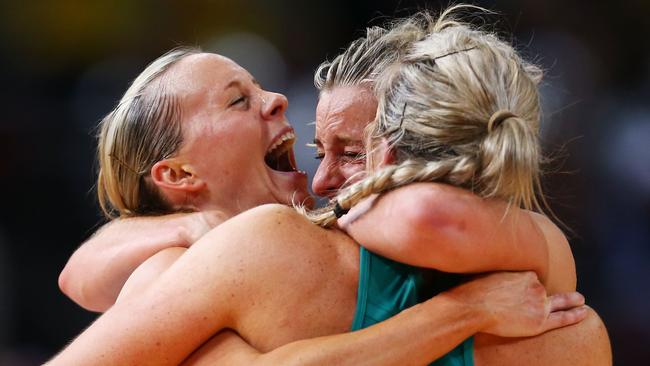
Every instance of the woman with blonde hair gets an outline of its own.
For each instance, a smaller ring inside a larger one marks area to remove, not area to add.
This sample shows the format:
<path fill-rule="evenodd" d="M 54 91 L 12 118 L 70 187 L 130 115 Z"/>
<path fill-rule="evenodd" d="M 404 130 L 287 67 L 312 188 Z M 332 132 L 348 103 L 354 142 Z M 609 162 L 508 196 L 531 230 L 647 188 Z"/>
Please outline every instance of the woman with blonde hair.
<path fill-rule="evenodd" d="M 541 150 L 538 139 L 540 112 L 538 88 L 543 73 L 538 67 L 523 60 L 511 46 L 493 34 L 476 29 L 455 19 L 452 14 L 463 5 L 449 8 L 436 20 L 424 12 L 397 24 L 385 37 L 388 41 L 407 44 L 394 63 L 377 74 L 371 86 L 379 100 L 376 120 L 367 127 L 368 176 L 347 188 L 334 197 L 330 206 L 308 214 L 312 221 L 328 227 L 336 223 L 362 244 L 361 261 L 380 267 L 382 256 L 403 263 L 457 273 L 470 273 L 494 270 L 534 270 L 550 293 L 573 291 L 576 286 L 575 266 L 569 245 L 563 234 L 546 216 L 519 208 L 541 211 L 545 204 L 541 190 L 540 175 Z M 481 227 L 486 221 L 447 222 L 443 216 L 463 205 L 463 200 L 471 197 L 469 191 L 494 202 L 492 217 L 500 218 L 493 227 Z M 530 225 L 544 236 L 544 241 L 529 240 L 514 246 L 500 244 L 496 234 L 503 226 L 512 228 Z M 468 192 L 466 197 L 455 197 L 460 205 L 442 199 L 441 189 L 431 191 L 430 186 L 412 183 L 433 181 L 463 188 Z M 486 234 L 477 241 L 448 241 L 449 232 L 461 232 L 469 226 Z M 611 363 L 606 333 L 594 350 L 603 351 L 597 361 Z M 328 97 L 333 95 L 329 67 L 323 86 Z M 477 344 L 495 344 L 493 337 L 477 335 Z M 488 352 L 477 352 L 479 362 L 489 362 Z M 382 219 L 394 224 L 389 227 L 378 223 L 376 213 L 380 211 Z"/>
<path fill-rule="evenodd" d="M 263 352 L 285 345 L 274 352 L 275 356 L 260 356 L 249 350 L 230 357 L 228 362 L 323 362 L 323 349 L 340 348 L 335 363 L 396 363 L 407 359 L 415 363 L 430 362 L 471 334 L 482 331 L 504 336 L 531 335 L 584 318 L 585 311 L 548 313 L 566 306 L 567 297 L 553 297 L 553 301 L 529 314 L 519 306 L 509 306 L 511 298 L 502 293 L 487 319 L 474 313 L 485 306 L 479 302 L 466 306 L 463 295 L 478 282 L 467 284 L 402 313 L 390 321 L 364 331 L 287 344 L 294 340 L 341 332 L 350 327 L 355 303 L 359 267 L 358 247 L 342 232 L 320 229 L 286 207 L 270 205 L 253 209 L 229 219 L 202 238 L 169 266 L 169 258 L 156 258 L 166 269 L 157 280 L 140 292 L 128 296 L 114 306 L 55 359 L 52 364 L 65 364 L 82 362 L 128 364 L 132 363 L 177 364 L 216 333 L 225 329 L 234 329 L 244 339 Z M 247 74 L 233 63 L 213 55 L 197 54 L 181 59 L 155 82 L 166 84 L 146 92 L 160 93 L 178 103 L 162 110 L 177 111 L 186 141 L 171 155 L 164 155 L 141 179 L 150 179 L 164 195 L 166 207 L 209 209 L 219 207 L 227 218 L 238 211 L 231 205 L 209 205 L 218 187 L 229 185 L 230 181 L 221 178 L 218 173 L 248 179 L 254 176 L 261 179 L 248 202 L 254 205 L 264 199 L 286 202 L 285 194 L 298 185 L 297 177 L 282 175 L 293 171 L 288 132 L 282 118 L 286 103 L 262 90 Z M 216 142 L 237 141 L 234 137 L 260 143 L 260 147 L 227 147 L 218 158 L 245 158 L 240 166 L 245 172 L 232 172 L 226 162 L 213 176 L 199 158 L 210 152 Z M 241 340 L 223 332 L 203 346 L 216 351 L 221 362 L 224 354 L 242 347 Z M 529 259 L 518 258 L 503 266 L 511 270 L 536 270 Z M 520 281 L 526 292 L 534 292 L 525 301 L 532 306 L 543 291 L 532 282 Z M 431 318 L 432 313 L 447 312 L 456 307 L 455 317 L 441 323 Z M 119 156 L 114 160 L 128 171 L 138 173 L 129 160 Z M 338 200 L 337 214 L 352 206 L 353 198 Z M 500 287 L 494 285 L 483 300 L 489 300 Z M 506 242 L 498 245 L 499 249 L 520 244 Z M 420 339 L 403 338 L 405 334 L 420 334 Z M 507 273 L 505 283 L 518 283 Z M 352 232 L 363 218 L 348 226 Z M 300 357 L 285 358 L 298 349 Z M 498 314 L 502 318 L 496 325 L 494 316 Z M 479 271 L 467 265 L 469 273 Z M 493 205 L 478 203 L 482 209 Z M 476 234 L 471 229 L 465 238 Z"/>

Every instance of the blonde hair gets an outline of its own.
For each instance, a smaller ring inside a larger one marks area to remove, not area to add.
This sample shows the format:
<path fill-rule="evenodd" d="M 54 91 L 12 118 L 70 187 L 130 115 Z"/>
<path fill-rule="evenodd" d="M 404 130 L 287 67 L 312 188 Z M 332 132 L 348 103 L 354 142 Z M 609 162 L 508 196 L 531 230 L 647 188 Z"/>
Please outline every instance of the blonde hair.
<path fill-rule="evenodd" d="M 456 19 L 453 14 L 463 5 L 449 8 L 436 19 L 425 15 L 418 15 L 418 19 L 427 19 L 426 36 L 410 44 L 406 53 L 384 71 L 376 81 L 375 88 L 379 103 L 376 121 L 372 124 L 369 144 L 371 148 L 384 138 L 395 152 L 397 165 L 385 168 L 348 187 L 333 200 L 339 215 L 370 194 L 379 193 L 414 182 L 431 181 L 444 182 L 468 189 L 483 197 L 504 199 L 515 205 L 530 209 L 541 209 L 537 194 L 542 194 L 539 176 L 541 155 L 538 140 L 538 130 L 540 115 L 539 96 L 537 87 L 542 77 L 541 69 L 523 60 L 511 46 L 493 34 L 477 29 Z M 311 220 L 324 226 L 332 225 L 337 220 L 332 205 L 310 214 Z M 391 37 L 400 37 L 398 30 Z"/>
<path fill-rule="evenodd" d="M 97 183 L 98 200 L 103 213 L 109 218 L 142 215 L 171 213 L 171 208 L 158 191 L 149 176 L 152 166 L 157 162 L 173 155 L 179 148 L 182 142 L 181 119 L 181 110 L 177 97 L 167 89 L 162 77 L 175 63 L 189 55 L 200 53 L 198 48 L 175 48 L 154 61 L 135 79 L 115 108 L 99 124 L 100 132 L 98 136 L 98 155 L 99 169 Z"/>
<path fill-rule="evenodd" d="M 409 44 L 426 36 L 426 30 L 422 26 L 426 21 L 427 14 L 422 13 L 404 22 L 400 22 L 391 26 L 392 30 L 377 26 L 366 28 L 365 36 L 356 39 L 340 54 L 331 61 L 325 61 L 317 69 L 314 76 L 314 84 L 319 91 L 330 90 L 337 87 L 356 86 L 364 84 L 373 85 L 377 76 L 390 65 L 398 60 Z"/>

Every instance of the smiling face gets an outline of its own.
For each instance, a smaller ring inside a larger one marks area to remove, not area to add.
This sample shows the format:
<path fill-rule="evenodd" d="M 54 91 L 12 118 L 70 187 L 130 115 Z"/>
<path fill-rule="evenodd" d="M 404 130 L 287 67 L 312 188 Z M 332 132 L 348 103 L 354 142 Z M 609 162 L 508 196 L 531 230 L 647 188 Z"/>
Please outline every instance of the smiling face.
<path fill-rule="evenodd" d="M 346 181 L 354 176 L 354 180 L 362 179 L 365 169 L 364 144 L 363 137 L 365 127 L 374 120 L 377 108 L 377 101 L 369 88 L 362 86 L 345 86 L 323 91 L 320 97 L 316 113 L 316 133 L 314 142 L 317 148 L 317 157 L 321 162 L 313 179 L 312 188 L 317 195 L 332 198 Z"/>
<path fill-rule="evenodd" d="M 183 144 L 174 158 L 187 174 L 201 181 L 203 187 L 192 199 L 191 205 L 201 210 L 218 208 L 232 214 L 266 203 L 290 203 L 292 199 L 300 202 L 308 199 L 305 173 L 296 171 L 292 145 L 295 139 L 292 128 L 286 119 L 287 100 L 283 95 L 265 91 L 246 70 L 227 58 L 213 54 L 198 54 L 186 57 L 171 69 L 166 77 L 165 82 L 179 98 L 182 116 Z"/>

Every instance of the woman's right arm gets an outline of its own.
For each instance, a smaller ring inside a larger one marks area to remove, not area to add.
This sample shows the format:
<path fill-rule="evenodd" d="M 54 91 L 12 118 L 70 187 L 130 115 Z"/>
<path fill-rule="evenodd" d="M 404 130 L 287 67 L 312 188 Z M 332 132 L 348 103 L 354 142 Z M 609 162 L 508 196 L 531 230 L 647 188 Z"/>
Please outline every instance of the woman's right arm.
<path fill-rule="evenodd" d="M 188 247 L 221 221 L 214 212 L 203 213 L 198 212 L 152 217 L 139 217 L 115 220 L 105 225 L 75 251 L 59 276 L 59 287 L 65 294 L 82 307 L 92 311 L 103 312 L 113 305 L 124 284 L 134 270 L 147 259 L 164 249 L 174 247 Z"/>

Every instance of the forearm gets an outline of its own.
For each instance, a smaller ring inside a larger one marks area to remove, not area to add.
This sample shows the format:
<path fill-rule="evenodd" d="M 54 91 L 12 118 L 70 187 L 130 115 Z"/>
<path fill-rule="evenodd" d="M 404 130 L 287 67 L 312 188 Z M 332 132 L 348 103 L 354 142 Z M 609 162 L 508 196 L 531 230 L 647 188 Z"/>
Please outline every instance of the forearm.
<path fill-rule="evenodd" d="M 295 342 L 280 348 L 262 357 L 267 365 L 282 364 L 311 365 L 335 364 L 340 365 L 421 365 L 430 363 L 447 353 L 482 327 L 485 318 L 465 308 L 456 306 L 441 295 L 432 299 L 427 302 L 409 309 L 388 320 L 365 329 L 350 333 Z"/>
<path fill-rule="evenodd" d="M 416 365 L 427 364 L 442 356 L 483 327 L 487 320 L 484 314 L 473 308 L 457 303 L 442 295 L 404 311 L 396 316 L 373 326 L 359 331 L 292 342 L 267 353 L 261 353 L 253 348 L 235 334 L 220 333 L 189 358 L 184 365 L 198 366 L 215 364 L 244 365 Z"/>
<path fill-rule="evenodd" d="M 190 245 L 195 232 L 201 229 L 196 224 L 201 222 L 195 217 L 198 213 L 191 214 L 179 214 L 157 217 L 132 218 L 114 221 L 106 225 L 78 249 L 68 261 L 59 278 L 59 285 L 62 291 L 81 306 L 94 311 L 104 311 L 114 303 L 123 285 L 134 270 L 147 259 L 163 249 L 171 247 L 186 247 Z"/>
<path fill-rule="evenodd" d="M 534 270 L 541 278 L 545 276 L 548 263 L 547 247 L 544 237 L 527 212 L 513 207 L 508 208 L 506 203 L 494 200 L 485 200 L 464 190 L 446 185 L 429 183 L 410 185 L 382 195 L 371 204 L 363 203 L 339 221 L 343 229 L 362 245 L 374 252 L 397 261 L 417 266 L 433 268 L 447 272 L 473 273 L 500 270 Z"/>

